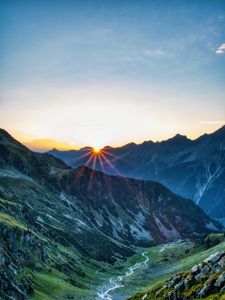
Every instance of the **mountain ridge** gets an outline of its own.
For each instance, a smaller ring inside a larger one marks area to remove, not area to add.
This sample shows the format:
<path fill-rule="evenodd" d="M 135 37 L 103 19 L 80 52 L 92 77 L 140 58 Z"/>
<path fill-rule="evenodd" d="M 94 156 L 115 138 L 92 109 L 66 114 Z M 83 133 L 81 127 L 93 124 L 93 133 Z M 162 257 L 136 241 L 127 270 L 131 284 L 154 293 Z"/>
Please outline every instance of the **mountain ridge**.
<path fill-rule="evenodd" d="M 225 197 L 224 199 L 225 189 L 223 183 L 225 180 L 225 125 L 213 133 L 209 134 L 205 134 L 194 140 L 191 140 L 184 136 L 178 134 L 170 139 L 160 142 L 145 141 L 141 144 L 128 144 L 121 147 L 102 149 L 102 154 L 107 158 L 101 157 L 101 161 L 97 158 L 94 166 L 92 161 L 88 160 L 92 152 L 84 149 L 81 153 L 79 150 L 64 151 L 49 151 L 49 153 L 63 160 L 72 167 L 77 167 L 82 165 L 86 165 L 97 170 L 102 170 L 108 174 L 118 174 L 125 177 L 146 180 L 151 180 L 160 182 L 176 193 L 184 197 L 192 199 L 196 203 L 214 218 L 225 218 Z M 213 202 L 212 197 L 215 199 Z"/>
<path fill-rule="evenodd" d="M 88 299 L 92 299 L 96 296 L 90 287 L 90 282 L 96 285 L 100 282 L 97 273 L 104 274 L 111 265 L 116 265 L 128 257 L 135 254 L 136 247 L 146 247 L 183 238 L 198 239 L 206 234 L 223 230 L 221 225 L 209 217 L 196 205 L 190 200 L 181 198 L 159 183 L 127 178 L 106 174 L 84 166 L 74 169 L 70 167 L 59 159 L 49 154 L 32 152 L 4 132 L 0 131 L 0 229 L 2 233 L 0 252 L 0 270 L 1 274 L 0 289 L 0 296 L 4 299 L 6 295 L 20 300 L 37 299 L 43 299 L 43 293 L 49 299 L 57 299 L 59 291 L 62 299 L 82 298 L 84 294 Z"/>
<path fill-rule="evenodd" d="M 181 202 L 184 207 L 177 210 L 184 209 L 187 200 L 183 199 L 183 204 L 180 196 L 174 194 L 168 189 L 161 184 L 156 182 L 150 182 L 146 180 L 142 181 L 135 179 L 130 179 L 119 176 L 109 176 L 102 172 L 96 171 L 90 168 L 84 166 L 76 169 L 73 169 L 58 159 L 48 154 L 39 154 L 26 149 L 21 146 L 17 152 L 11 144 L 6 150 L 4 143 L 0 145 L 0 155 L 1 153 L 0 167 L 7 170 L 13 168 L 38 181 L 47 184 L 50 189 L 56 189 L 62 195 L 61 198 L 71 196 L 77 199 L 80 197 L 84 199 L 80 203 L 76 200 L 79 205 L 83 205 L 83 201 L 90 200 L 86 202 L 87 208 L 93 200 L 93 205 L 102 204 L 100 208 L 105 210 L 104 206 L 107 204 L 108 214 L 114 213 L 111 217 L 118 217 L 118 213 L 117 209 L 121 210 L 125 210 L 129 207 L 130 212 L 126 212 L 128 220 L 131 220 L 132 211 L 136 214 L 140 213 L 142 218 L 151 220 L 154 225 L 153 232 L 158 228 L 163 227 L 165 231 L 167 230 L 163 224 L 162 217 L 155 219 L 154 214 L 150 213 L 150 215 L 138 207 L 136 203 L 130 198 L 129 194 L 147 208 L 151 201 L 151 205 L 156 205 L 154 208 L 158 210 L 157 205 L 162 208 L 162 204 L 160 205 L 160 201 L 163 203 L 164 199 L 171 199 L 173 204 L 179 206 Z M 113 229 L 113 222 L 110 217 L 103 221 L 106 222 L 105 231 L 108 234 L 113 235 L 113 230 L 121 229 L 121 233 L 124 237 L 128 234 L 130 240 L 135 243 L 135 233 L 132 233 L 131 227 L 123 232 L 123 227 L 119 226 Z M 96 210 L 95 214 L 88 209 L 87 212 L 97 227 L 96 214 L 100 217 L 99 213 Z M 136 234 L 146 234 L 146 228 L 140 226 L 140 228 L 136 227 Z M 162 241 L 163 237 L 159 230 L 159 236 L 156 234 L 154 239 Z M 199 209 L 190 202 L 188 206 L 197 212 Z M 123 202 L 119 202 L 120 198 L 127 203 L 123 208 Z M 171 226 L 167 224 L 171 229 L 175 227 L 172 220 Z M 176 238 L 180 236 L 177 232 Z M 203 218 L 207 218 L 206 217 L 201 213 Z M 163 200 L 159 200 L 161 195 Z M 133 210 L 135 206 L 137 211 Z M 9 135 L 10 142 L 12 140 Z M 149 222 L 145 219 L 145 223 Z M 139 226 L 137 222 L 135 226 Z"/>

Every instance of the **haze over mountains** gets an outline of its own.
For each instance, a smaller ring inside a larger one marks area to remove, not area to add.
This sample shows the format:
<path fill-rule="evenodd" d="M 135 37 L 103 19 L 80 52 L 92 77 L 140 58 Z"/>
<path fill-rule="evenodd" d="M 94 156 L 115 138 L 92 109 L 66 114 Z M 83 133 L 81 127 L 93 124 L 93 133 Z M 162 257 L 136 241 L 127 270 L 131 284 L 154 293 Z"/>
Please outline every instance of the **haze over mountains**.
<path fill-rule="evenodd" d="M 5 130 L 0 130 L 0 203 L 1 207 L 0 224 L 2 233 L 1 264 L 1 297 L 8 295 L 17 299 L 27 299 L 28 295 L 34 293 L 39 294 L 43 293 L 43 273 L 51 269 L 56 279 L 65 283 L 69 291 L 74 292 L 78 286 L 77 294 L 87 289 L 87 285 L 94 276 L 90 270 L 101 268 L 100 264 L 105 261 L 112 263 L 129 256 L 135 252 L 134 246 L 149 246 L 167 241 L 171 241 L 181 238 L 194 238 L 213 231 L 219 231 L 223 229 L 221 225 L 209 217 L 194 203 L 175 194 L 159 183 L 107 175 L 101 172 L 84 167 L 73 169 L 57 158 L 49 154 L 34 153 L 14 139 Z M 44 280 L 50 280 L 47 276 Z"/>
<path fill-rule="evenodd" d="M 178 134 L 172 138 L 161 142 L 157 142 L 147 141 L 141 144 L 137 144 L 131 143 L 118 148 L 106 147 L 102 149 L 102 156 L 94 162 L 90 158 L 92 152 L 90 147 L 86 147 L 79 150 L 61 151 L 54 149 L 48 153 L 63 160 L 72 167 L 77 167 L 84 165 L 93 168 L 97 170 L 101 170 L 108 174 L 118 174 L 122 176 L 139 179 L 159 181 L 176 193 L 186 198 L 191 199 L 203 209 L 208 214 L 212 217 L 224 221 L 225 215 L 225 135 L 225 125 L 218 130 L 211 134 L 204 134 L 195 140 L 191 140 L 184 136 Z"/>

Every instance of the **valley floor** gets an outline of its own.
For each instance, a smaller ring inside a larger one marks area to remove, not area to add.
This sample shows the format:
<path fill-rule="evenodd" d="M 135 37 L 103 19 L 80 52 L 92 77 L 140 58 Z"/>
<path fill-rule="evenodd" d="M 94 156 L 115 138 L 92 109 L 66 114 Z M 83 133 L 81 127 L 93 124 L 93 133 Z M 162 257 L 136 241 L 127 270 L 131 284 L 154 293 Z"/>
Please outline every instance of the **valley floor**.
<path fill-rule="evenodd" d="M 225 250 L 225 240 L 212 247 L 206 249 L 204 243 L 203 245 L 197 244 L 188 240 L 184 241 L 180 240 L 175 242 L 162 245 L 145 249 L 139 249 L 137 254 L 131 257 L 123 264 L 115 266 L 106 274 L 99 273 L 99 279 L 103 281 L 103 284 L 96 288 L 96 295 L 94 299 L 99 300 L 103 299 L 108 300 L 125 300 L 141 290 L 147 290 L 164 281 L 179 272 L 182 272 L 188 270 L 198 263 L 200 262 L 213 253 L 218 251 Z M 83 299 L 91 300 L 93 296 L 91 297 L 84 297 Z M 216 236 L 223 240 L 223 234 Z M 210 236 L 211 239 L 215 239 L 215 234 Z"/>

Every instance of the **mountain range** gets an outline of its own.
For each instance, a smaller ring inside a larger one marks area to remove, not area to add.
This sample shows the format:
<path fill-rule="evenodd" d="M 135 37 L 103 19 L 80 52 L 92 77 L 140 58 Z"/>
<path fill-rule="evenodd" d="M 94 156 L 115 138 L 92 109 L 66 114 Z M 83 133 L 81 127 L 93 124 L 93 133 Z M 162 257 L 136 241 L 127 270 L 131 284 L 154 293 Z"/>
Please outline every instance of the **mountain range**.
<path fill-rule="evenodd" d="M 208 214 L 212 217 L 218 219 L 224 223 L 225 219 L 225 125 L 223 127 L 211 134 L 205 134 L 194 140 L 191 140 L 184 136 L 178 134 L 172 138 L 161 142 L 146 141 L 141 144 L 130 143 L 124 146 L 115 148 L 108 146 L 101 149 L 101 153 L 95 161 L 91 160 L 92 151 L 92 147 L 86 147 L 79 150 L 59 151 L 53 148 L 49 153 L 61 159 L 69 165 L 75 168 L 84 165 L 111 175 L 117 175 L 144 180 L 153 180 L 161 183 L 176 193 L 183 197 L 191 199 L 203 209 Z"/>
<path fill-rule="evenodd" d="M 105 269 L 101 264 L 105 262 L 112 264 L 135 253 L 135 247 L 142 246 L 149 246 L 182 238 L 197 238 L 212 231 L 222 231 L 222 226 L 210 218 L 195 204 L 191 200 L 185 199 L 172 192 L 160 183 L 121 177 L 122 176 L 107 175 L 84 166 L 74 169 L 59 159 L 47 153 L 42 154 L 33 152 L 17 141 L 5 131 L 0 129 L 0 221 L 1 233 L 0 265 L 1 273 L 0 294 L 2 298 L 28 299 L 30 294 L 36 299 L 46 299 L 41 296 L 44 292 L 49 293 L 44 283 L 52 284 L 52 276 L 66 286 L 66 292 L 62 298 L 72 297 L 71 293 L 81 295 L 89 290 L 88 285 L 91 280 L 96 281 L 93 270 Z"/>

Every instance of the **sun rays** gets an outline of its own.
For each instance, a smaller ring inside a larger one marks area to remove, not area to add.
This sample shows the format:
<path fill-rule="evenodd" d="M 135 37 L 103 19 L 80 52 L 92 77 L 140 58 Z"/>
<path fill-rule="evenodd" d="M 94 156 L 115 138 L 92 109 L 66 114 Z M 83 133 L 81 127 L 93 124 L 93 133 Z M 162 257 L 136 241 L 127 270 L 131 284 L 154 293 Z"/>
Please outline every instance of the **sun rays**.
<path fill-rule="evenodd" d="M 101 149 L 97 147 L 95 147 L 91 150 L 96 154 L 97 154 L 101 152 Z"/>
<path fill-rule="evenodd" d="M 89 156 L 85 164 L 86 166 L 90 166 L 91 168 L 96 169 L 96 165 L 98 170 L 99 169 L 104 172 L 106 168 L 111 170 L 115 175 L 119 174 L 118 170 L 117 170 L 113 164 L 113 161 L 106 157 L 112 155 L 105 150 L 106 149 L 97 148 L 99 147 L 94 147 L 90 149 L 89 153 L 88 157 Z M 113 156 L 114 160 L 119 159 L 119 157 L 115 156 Z"/>
<path fill-rule="evenodd" d="M 94 180 L 94 174 L 95 174 L 94 170 L 96 170 L 100 171 L 104 173 L 110 173 L 114 175 L 119 175 L 119 173 L 114 164 L 115 161 L 121 159 L 115 155 L 111 155 L 107 150 L 103 148 L 94 147 L 92 148 L 85 149 L 86 153 L 85 153 L 79 158 L 82 158 L 83 165 L 92 169 L 89 180 L 88 189 L 92 189 L 92 184 Z M 86 170 L 85 169 L 81 169 L 81 173 L 82 173 Z"/>

